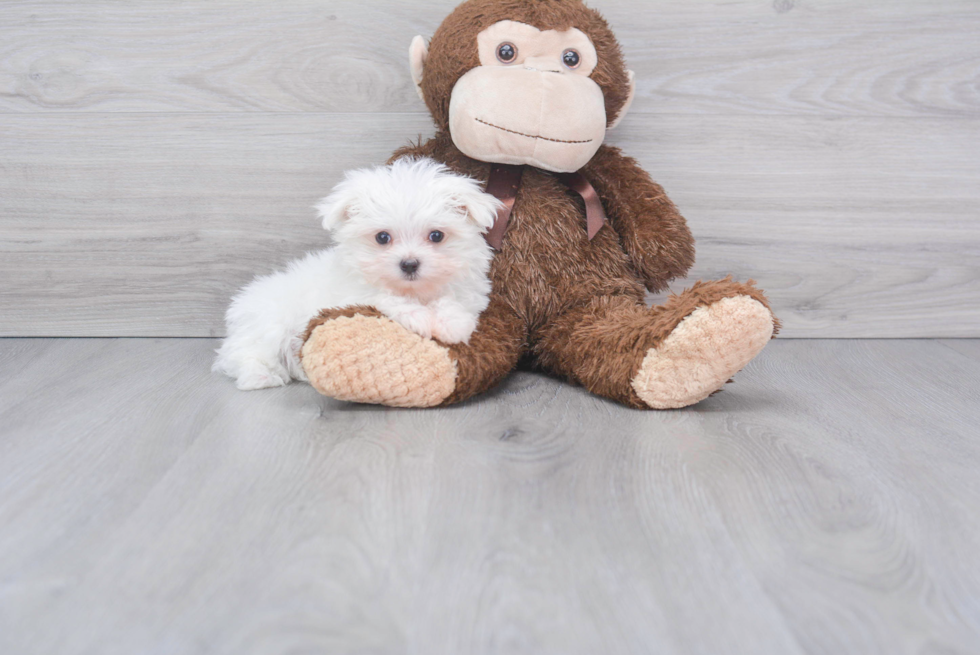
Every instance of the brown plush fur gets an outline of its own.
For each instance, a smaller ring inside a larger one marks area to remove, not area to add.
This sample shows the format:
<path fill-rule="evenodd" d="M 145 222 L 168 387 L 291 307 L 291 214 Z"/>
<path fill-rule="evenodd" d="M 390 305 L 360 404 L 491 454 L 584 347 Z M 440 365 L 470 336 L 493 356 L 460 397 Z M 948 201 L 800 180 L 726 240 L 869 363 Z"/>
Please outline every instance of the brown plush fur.
<path fill-rule="evenodd" d="M 659 186 L 632 160 L 621 155 L 617 149 L 603 146 L 584 171 L 602 198 L 611 221 L 590 242 L 587 237 L 583 201 L 552 174 L 533 168 L 526 169 L 501 251 L 496 255 L 491 270 L 493 298 L 469 344 L 457 344 L 450 348 L 460 372 L 456 390 L 446 403 L 457 402 L 490 388 L 513 369 L 520 356 L 531 355 L 540 367 L 580 384 L 594 392 L 635 407 L 644 406 L 630 385 L 648 349 L 656 346 L 694 309 L 725 297 L 747 295 L 766 304 L 765 297 L 752 285 L 725 280 L 698 284 L 656 309 L 644 306 L 645 287 L 661 291 L 671 279 L 684 274 L 693 263 L 693 240 L 685 222 Z M 401 149 L 391 159 L 422 155 L 446 163 L 451 169 L 486 182 L 490 166 L 461 154 L 446 132 L 426 143 Z"/>
<path fill-rule="evenodd" d="M 458 402 L 490 388 L 511 371 L 520 359 L 530 357 L 538 366 L 580 384 L 598 394 L 635 407 L 646 407 L 630 385 L 648 351 L 662 342 L 693 310 L 727 297 L 749 296 L 769 307 L 764 296 L 752 283 L 740 284 L 729 279 L 698 284 L 654 309 L 644 306 L 645 289 L 662 291 L 672 279 L 685 275 L 694 262 L 694 242 L 684 220 L 659 186 L 631 159 L 604 145 L 582 171 L 600 195 L 610 220 L 592 240 L 588 240 L 583 199 L 560 182 L 555 175 L 536 168 L 526 168 L 500 252 L 495 256 L 490 273 L 493 285 L 491 301 L 469 343 L 448 347 L 459 371 L 455 390 L 444 403 Z M 592 76 L 605 91 L 609 119 L 616 117 L 628 94 L 627 76 L 617 41 L 601 17 L 577 0 L 470 0 L 459 7 L 441 26 L 432 41 L 422 83 L 426 101 L 440 129 L 434 139 L 398 150 L 391 160 L 409 156 L 434 158 L 457 172 L 487 182 L 490 165 L 464 156 L 455 146 L 448 131 L 448 106 L 453 86 L 460 76 L 477 64 L 477 33 L 498 21 L 510 18 L 543 29 L 581 28 L 595 42 L 600 64 Z M 307 336 L 316 326 L 337 316 L 379 315 L 372 307 L 326 311 L 311 324 Z"/>

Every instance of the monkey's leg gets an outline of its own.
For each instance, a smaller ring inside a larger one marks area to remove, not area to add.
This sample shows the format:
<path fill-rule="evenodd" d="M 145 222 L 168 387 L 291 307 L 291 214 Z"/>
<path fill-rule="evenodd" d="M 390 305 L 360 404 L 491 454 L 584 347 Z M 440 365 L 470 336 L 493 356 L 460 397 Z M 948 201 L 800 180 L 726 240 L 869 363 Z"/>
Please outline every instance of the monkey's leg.
<path fill-rule="evenodd" d="M 502 303 L 494 298 L 479 320 L 477 329 L 471 336 L 468 344 L 445 345 L 411 332 L 368 306 L 326 310 L 309 324 L 302 351 L 302 364 L 311 384 L 320 393 L 340 400 L 403 407 L 428 407 L 459 402 L 493 387 L 515 367 L 525 343 L 524 324 Z"/>
<path fill-rule="evenodd" d="M 779 327 L 763 294 L 752 285 L 737 283 L 727 280 L 699 283 L 659 307 L 647 308 L 628 297 L 603 297 L 594 299 L 584 306 L 570 310 L 551 322 L 534 348 L 539 363 L 546 368 L 569 378 L 595 393 L 634 407 L 662 409 L 685 407 L 697 403 L 719 389 L 761 351 Z"/>

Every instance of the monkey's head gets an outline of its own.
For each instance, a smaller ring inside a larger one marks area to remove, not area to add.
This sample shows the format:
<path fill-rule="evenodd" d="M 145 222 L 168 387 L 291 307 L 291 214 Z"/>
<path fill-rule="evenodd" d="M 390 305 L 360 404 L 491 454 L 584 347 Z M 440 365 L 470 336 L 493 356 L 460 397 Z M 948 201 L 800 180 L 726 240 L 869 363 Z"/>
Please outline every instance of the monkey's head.
<path fill-rule="evenodd" d="M 620 47 L 604 19 L 580 0 L 469 0 L 458 7 L 440 26 L 427 48 L 422 36 L 414 38 L 410 51 L 411 74 L 439 129 L 449 131 L 456 146 L 465 154 L 480 161 L 509 164 L 526 164 L 554 172 L 575 172 L 585 165 L 597 151 L 607 132 L 624 117 L 634 93 L 633 73 L 625 68 Z"/>

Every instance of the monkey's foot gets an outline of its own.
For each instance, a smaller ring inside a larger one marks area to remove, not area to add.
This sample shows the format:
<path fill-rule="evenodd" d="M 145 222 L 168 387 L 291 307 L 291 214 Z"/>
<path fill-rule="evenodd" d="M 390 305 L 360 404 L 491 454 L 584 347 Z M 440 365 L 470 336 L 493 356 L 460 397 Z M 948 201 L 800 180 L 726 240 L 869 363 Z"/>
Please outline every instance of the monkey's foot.
<path fill-rule="evenodd" d="M 339 400 L 402 407 L 431 407 L 439 404 L 455 390 L 457 368 L 447 349 L 431 339 L 423 338 L 385 317 L 356 315 L 329 319 L 314 328 L 302 348 L 302 364 L 312 386 L 320 393 Z"/>
<path fill-rule="evenodd" d="M 774 319 L 769 309 L 755 299 L 742 295 L 722 299 L 710 305 L 700 307 L 684 318 L 659 346 L 648 351 L 637 374 L 632 381 L 632 388 L 646 404 L 655 409 L 681 408 L 697 403 L 719 389 L 735 374 L 757 355 L 773 336 Z"/>

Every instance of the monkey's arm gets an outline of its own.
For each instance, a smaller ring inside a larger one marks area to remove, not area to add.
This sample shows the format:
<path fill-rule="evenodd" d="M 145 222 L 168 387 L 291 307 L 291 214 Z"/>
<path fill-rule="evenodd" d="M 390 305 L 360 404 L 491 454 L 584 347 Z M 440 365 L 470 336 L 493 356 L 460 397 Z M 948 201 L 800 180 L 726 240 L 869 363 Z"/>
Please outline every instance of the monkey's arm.
<path fill-rule="evenodd" d="M 592 184 L 603 202 L 608 218 L 619 235 L 622 245 L 648 289 L 654 292 L 665 290 L 670 280 L 685 275 L 694 262 L 694 240 L 684 219 L 659 185 L 655 183 L 634 159 L 624 156 L 618 148 L 602 146 L 582 172 Z"/>

